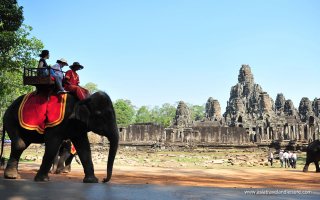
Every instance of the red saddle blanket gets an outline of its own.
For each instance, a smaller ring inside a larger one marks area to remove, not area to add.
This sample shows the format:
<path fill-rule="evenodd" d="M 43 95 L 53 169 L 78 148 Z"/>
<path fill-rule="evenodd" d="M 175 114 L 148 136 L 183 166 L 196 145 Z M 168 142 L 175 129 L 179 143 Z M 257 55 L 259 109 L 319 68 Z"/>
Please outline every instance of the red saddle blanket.
<path fill-rule="evenodd" d="M 38 133 L 43 134 L 46 127 L 52 127 L 57 125 L 61 123 L 64 118 L 66 102 L 67 98 L 67 94 L 53 94 L 49 95 L 45 94 L 36 94 L 36 92 L 32 92 L 24 96 L 22 103 L 19 108 L 19 122 L 22 127 L 29 130 L 36 130 Z"/>

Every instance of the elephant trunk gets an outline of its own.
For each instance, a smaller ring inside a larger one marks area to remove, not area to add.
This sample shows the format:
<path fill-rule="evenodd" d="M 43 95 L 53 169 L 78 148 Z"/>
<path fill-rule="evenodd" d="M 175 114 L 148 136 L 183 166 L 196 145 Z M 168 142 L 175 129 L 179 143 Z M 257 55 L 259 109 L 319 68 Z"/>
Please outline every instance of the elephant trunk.
<path fill-rule="evenodd" d="M 108 139 L 110 143 L 110 147 L 109 151 L 107 167 L 107 176 L 108 177 L 104 178 L 103 182 L 107 182 L 111 180 L 112 175 L 114 160 L 117 152 L 119 141 L 119 135 L 117 127 L 116 130 L 113 131 L 113 135 L 109 136 Z"/>

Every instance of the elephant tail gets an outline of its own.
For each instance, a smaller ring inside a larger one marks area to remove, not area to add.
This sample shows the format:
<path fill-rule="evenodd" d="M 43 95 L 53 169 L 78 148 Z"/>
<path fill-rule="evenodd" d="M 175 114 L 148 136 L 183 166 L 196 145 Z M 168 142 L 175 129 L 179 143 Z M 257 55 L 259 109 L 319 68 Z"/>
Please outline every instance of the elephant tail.
<path fill-rule="evenodd" d="M 0 168 L 2 168 L 4 166 L 5 162 L 3 161 L 5 161 L 3 157 L 2 158 L 4 146 L 5 134 L 5 129 L 3 124 L 2 134 L 2 137 L 1 142 L 2 140 L 1 146 L 0 161 Z"/>

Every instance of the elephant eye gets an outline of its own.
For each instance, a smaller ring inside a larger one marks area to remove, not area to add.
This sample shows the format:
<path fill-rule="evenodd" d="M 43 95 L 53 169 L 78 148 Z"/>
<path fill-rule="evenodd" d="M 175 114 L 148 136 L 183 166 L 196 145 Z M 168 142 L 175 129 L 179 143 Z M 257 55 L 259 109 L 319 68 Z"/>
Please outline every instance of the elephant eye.
<path fill-rule="evenodd" d="M 103 113 L 100 111 L 96 111 L 95 114 L 97 115 L 101 115 Z"/>

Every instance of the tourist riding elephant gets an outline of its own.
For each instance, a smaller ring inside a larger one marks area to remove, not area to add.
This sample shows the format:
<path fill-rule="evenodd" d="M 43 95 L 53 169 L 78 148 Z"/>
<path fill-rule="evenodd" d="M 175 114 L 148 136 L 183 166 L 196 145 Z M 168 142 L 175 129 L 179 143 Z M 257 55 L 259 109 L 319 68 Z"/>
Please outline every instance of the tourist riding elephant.
<path fill-rule="evenodd" d="M 91 155 L 91 151 L 87 133 L 88 131 L 92 131 L 97 134 L 108 137 L 110 144 L 107 167 L 107 176 L 102 182 L 107 182 L 111 179 L 114 160 L 116 155 L 119 139 L 119 135 L 116 120 L 115 112 L 110 98 L 105 92 L 96 92 L 84 100 L 79 101 L 73 96 L 68 93 L 65 109 L 65 114 L 61 123 L 55 126 L 46 128 L 44 134 L 40 134 L 33 130 L 28 130 L 22 127 L 19 123 L 19 107 L 22 102 L 24 96 L 21 96 L 12 103 L 5 112 L 3 120 L 3 138 L 6 130 L 11 140 L 11 153 L 4 173 L 4 177 L 10 179 L 15 179 L 19 177 L 18 170 L 18 165 L 21 154 L 31 143 L 45 143 L 45 151 L 41 165 L 34 179 L 36 181 L 49 181 L 48 173 L 52 165 L 55 156 L 63 140 L 70 139 L 75 147 L 84 169 L 85 176 L 82 182 L 89 183 L 94 183 L 99 182 L 94 173 L 94 168 Z"/>
<path fill-rule="evenodd" d="M 319 164 L 320 158 L 320 142 L 319 140 L 315 140 L 308 145 L 307 150 L 306 163 L 303 169 L 303 172 L 307 172 L 308 170 L 309 164 L 313 162 L 315 164 L 316 168 L 316 172 L 320 172 Z"/>

